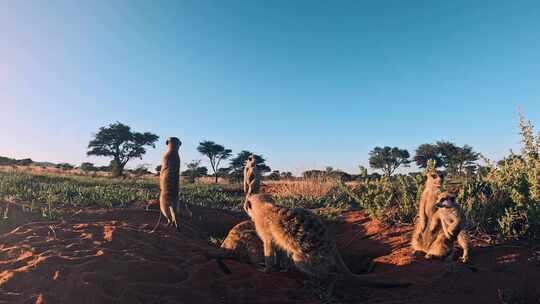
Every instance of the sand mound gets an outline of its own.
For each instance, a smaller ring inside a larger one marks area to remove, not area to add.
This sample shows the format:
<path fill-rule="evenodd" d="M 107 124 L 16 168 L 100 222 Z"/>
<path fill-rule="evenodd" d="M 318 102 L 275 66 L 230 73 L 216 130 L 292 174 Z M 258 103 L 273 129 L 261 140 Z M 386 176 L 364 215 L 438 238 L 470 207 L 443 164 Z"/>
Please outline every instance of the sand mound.
<path fill-rule="evenodd" d="M 303 276 L 295 271 L 264 274 L 251 265 L 231 260 L 224 261 L 232 273 L 225 274 L 216 261 L 207 257 L 206 252 L 214 248 L 207 240 L 191 232 L 178 233 L 172 229 L 162 228 L 153 234 L 149 233 L 156 221 L 158 213 L 135 209 L 127 210 L 96 210 L 74 211 L 65 215 L 63 221 L 24 224 L 0 235 L 0 303 L 250 303 L 319 303 L 317 295 L 305 285 Z M 361 212 L 348 212 L 345 217 L 345 223 L 336 226 L 337 241 L 345 260 L 355 272 L 364 272 L 371 269 L 388 277 L 411 281 L 416 285 L 412 288 L 379 290 L 360 288 L 336 289 L 336 300 L 347 303 L 452 303 L 459 301 L 466 303 L 498 303 L 498 289 L 503 295 L 516 293 L 532 304 L 540 298 L 536 288 L 540 278 L 540 266 L 528 260 L 533 252 L 521 247 L 474 248 L 472 258 L 476 272 L 461 266 L 441 277 L 445 267 L 441 261 L 429 261 L 412 257 L 408 245 L 411 227 L 385 228 L 377 222 L 368 220 Z M 221 237 L 245 217 L 228 212 L 198 208 L 192 227 L 209 234 Z"/>

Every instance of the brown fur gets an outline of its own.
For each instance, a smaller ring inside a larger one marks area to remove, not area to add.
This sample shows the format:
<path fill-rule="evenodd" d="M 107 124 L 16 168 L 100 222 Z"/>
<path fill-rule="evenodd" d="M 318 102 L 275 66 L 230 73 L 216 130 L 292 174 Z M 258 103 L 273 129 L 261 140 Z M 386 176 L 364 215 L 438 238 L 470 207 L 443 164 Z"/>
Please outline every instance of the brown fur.
<path fill-rule="evenodd" d="M 250 155 L 247 160 L 245 165 L 243 174 L 244 176 L 243 187 L 244 185 L 244 192 L 246 195 L 246 197 L 250 195 L 259 193 L 260 189 L 260 178 L 258 170 L 256 166 L 256 160 L 255 155 Z"/>
<path fill-rule="evenodd" d="M 469 261 L 469 242 L 465 227 L 465 223 L 463 214 L 459 206 L 455 201 L 456 193 L 447 191 L 440 194 L 435 205 L 437 209 L 432 218 L 428 229 L 430 234 L 436 233 L 436 238 L 430 245 L 425 258 L 437 257 L 441 258 L 447 256 L 452 259 L 454 251 L 454 244 L 457 240 L 459 246 L 463 249 L 463 254 L 460 260 L 465 263 Z"/>
<path fill-rule="evenodd" d="M 255 265 L 264 264 L 263 244 L 256 231 L 255 224 L 249 219 L 238 224 L 231 229 L 220 247 L 231 252 L 240 260 Z M 274 252 L 274 262 L 278 267 L 280 269 L 289 269 L 292 264 L 286 253 L 279 249 Z"/>
<path fill-rule="evenodd" d="M 440 193 L 441 179 L 440 175 L 435 171 L 431 171 L 427 173 L 427 178 L 425 186 L 421 196 L 418 213 L 412 238 L 411 245 L 414 251 L 420 251 L 427 252 L 427 248 L 432 241 L 425 232 L 429 222 L 436 210 L 435 203 L 437 202 L 437 198 Z"/>
<path fill-rule="evenodd" d="M 247 196 L 244 208 L 255 224 L 256 231 L 262 241 L 265 259 L 265 271 L 270 271 L 272 267 L 272 257 L 275 245 L 290 255 L 296 267 L 309 276 L 320 279 L 337 278 L 370 287 L 394 287 L 408 285 L 403 283 L 379 281 L 375 279 L 369 279 L 364 274 L 363 276 L 352 274 L 343 261 L 336 247 L 335 238 L 320 218 L 308 210 L 299 208 L 291 209 L 275 205 L 270 195 L 262 194 Z"/>
<path fill-rule="evenodd" d="M 254 264 L 264 263 L 264 259 L 262 243 L 256 232 L 254 222 L 247 220 L 238 224 L 231 229 L 222 244 L 221 248 L 232 251 L 241 260 L 250 262 Z"/>
<path fill-rule="evenodd" d="M 177 216 L 177 212 L 179 208 L 179 194 L 180 162 L 179 149 L 181 145 L 181 141 L 175 137 L 171 137 L 166 140 L 167 148 L 162 160 L 160 175 L 160 198 L 159 198 L 161 214 L 157 224 L 153 231 L 155 231 L 159 224 L 162 214 L 167 221 L 167 226 L 174 225 L 178 230 Z"/>

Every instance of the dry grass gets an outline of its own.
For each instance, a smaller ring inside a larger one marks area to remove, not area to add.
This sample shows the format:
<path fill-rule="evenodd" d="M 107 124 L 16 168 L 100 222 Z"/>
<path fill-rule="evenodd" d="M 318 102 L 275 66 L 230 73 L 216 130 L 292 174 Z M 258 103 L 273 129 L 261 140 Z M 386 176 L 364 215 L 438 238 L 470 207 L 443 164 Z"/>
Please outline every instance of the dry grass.
<path fill-rule="evenodd" d="M 269 188 L 269 190 L 273 195 L 279 198 L 295 197 L 310 198 L 320 198 L 325 196 L 330 190 L 336 186 L 336 181 L 332 179 L 321 177 L 314 177 L 310 178 L 304 178 L 296 180 L 276 181 L 265 181 Z"/>

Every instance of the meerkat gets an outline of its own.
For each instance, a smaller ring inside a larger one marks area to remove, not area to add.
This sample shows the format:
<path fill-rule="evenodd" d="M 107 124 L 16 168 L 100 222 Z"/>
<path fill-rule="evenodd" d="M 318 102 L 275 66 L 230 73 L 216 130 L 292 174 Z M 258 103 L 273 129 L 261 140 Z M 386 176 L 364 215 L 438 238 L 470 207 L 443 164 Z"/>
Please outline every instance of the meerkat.
<path fill-rule="evenodd" d="M 167 149 L 162 159 L 160 174 L 160 192 L 159 203 L 161 212 L 157 223 L 152 232 L 156 230 L 160 223 L 162 215 L 167 221 L 167 226 L 174 225 L 178 230 L 177 215 L 179 200 L 180 162 L 179 149 L 181 145 L 181 141 L 175 137 L 171 137 L 166 140 Z"/>
<path fill-rule="evenodd" d="M 418 214 L 415 225 L 415 228 L 412 236 L 411 245 L 414 251 L 421 251 L 425 252 L 427 245 L 431 241 L 424 238 L 426 236 L 425 232 L 429 222 L 436 210 L 435 206 L 440 190 L 442 178 L 436 171 L 431 171 L 426 173 L 427 177 L 425 186 L 421 196 L 418 210 Z"/>
<path fill-rule="evenodd" d="M 243 184 L 246 197 L 250 195 L 259 193 L 260 187 L 260 178 L 259 173 L 257 167 L 256 159 L 255 155 L 250 155 L 247 160 L 243 171 L 244 179 Z"/>
<path fill-rule="evenodd" d="M 221 245 L 221 248 L 227 250 L 232 251 L 240 260 L 250 262 L 255 265 L 265 262 L 263 253 L 262 242 L 258 236 L 255 228 L 255 224 L 249 219 L 238 224 L 231 229 Z"/>
<path fill-rule="evenodd" d="M 465 223 L 464 216 L 459 206 L 455 201 L 457 194 L 455 191 L 445 191 L 439 195 L 435 206 L 437 209 L 430 222 L 429 228 L 429 233 L 437 233 L 435 239 L 429 248 L 426 254 L 426 258 L 447 256 L 450 261 L 453 257 L 455 249 L 454 244 L 457 240 L 458 245 L 463 249 L 463 253 L 460 259 L 463 263 L 467 263 L 469 259 L 469 240 L 465 228 Z"/>
<path fill-rule="evenodd" d="M 221 245 L 221 248 L 234 253 L 237 258 L 241 261 L 248 262 L 254 265 L 264 264 L 264 258 L 262 242 L 256 231 L 255 224 L 249 219 L 238 224 L 231 229 Z M 274 251 L 274 265 L 278 265 L 280 270 L 288 270 L 292 264 L 290 259 L 284 251 L 278 249 Z"/>
<path fill-rule="evenodd" d="M 335 238 L 320 218 L 308 210 L 299 208 L 292 209 L 275 205 L 270 195 L 264 194 L 258 194 L 247 197 L 244 204 L 244 209 L 255 224 L 256 231 L 262 241 L 265 260 L 264 272 L 270 272 L 273 267 L 272 258 L 275 246 L 279 247 L 291 257 L 294 264 L 300 271 L 311 277 L 319 279 L 338 278 L 343 282 L 348 281 L 365 286 L 374 287 L 396 287 L 409 285 L 405 283 L 382 281 L 362 275 L 353 274 L 344 263 L 336 247 Z"/>

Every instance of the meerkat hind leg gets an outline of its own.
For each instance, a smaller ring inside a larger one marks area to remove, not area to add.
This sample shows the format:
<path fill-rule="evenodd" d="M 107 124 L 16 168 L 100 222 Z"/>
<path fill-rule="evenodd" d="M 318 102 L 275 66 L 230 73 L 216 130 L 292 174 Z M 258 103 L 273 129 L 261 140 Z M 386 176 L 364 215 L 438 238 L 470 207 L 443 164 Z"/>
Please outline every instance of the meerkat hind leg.
<path fill-rule="evenodd" d="M 263 271 L 267 273 L 271 272 L 271 271 L 274 267 L 274 249 L 271 240 L 263 240 L 263 248 L 264 252 L 265 266 Z"/>
<path fill-rule="evenodd" d="M 462 248 L 463 252 L 462 256 L 460 257 L 460 261 L 463 263 L 468 263 L 469 261 L 469 241 L 465 231 L 461 231 L 458 235 L 457 239 L 458 245 Z"/>
<path fill-rule="evenodd" d="M 169 225 L 173 224 L 176 228 L 177 229 L 179 229 L 178 222 L 177 224 L 176 214 L 173 207 L 171 206 L 169 206 L 169 209 L 171 218 L 169 222 Z"/>

